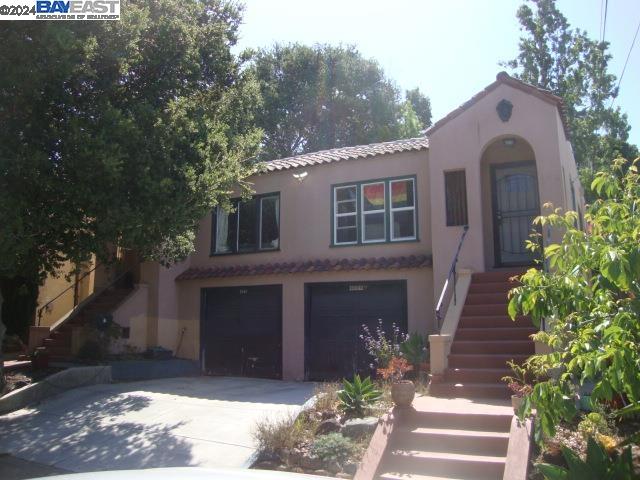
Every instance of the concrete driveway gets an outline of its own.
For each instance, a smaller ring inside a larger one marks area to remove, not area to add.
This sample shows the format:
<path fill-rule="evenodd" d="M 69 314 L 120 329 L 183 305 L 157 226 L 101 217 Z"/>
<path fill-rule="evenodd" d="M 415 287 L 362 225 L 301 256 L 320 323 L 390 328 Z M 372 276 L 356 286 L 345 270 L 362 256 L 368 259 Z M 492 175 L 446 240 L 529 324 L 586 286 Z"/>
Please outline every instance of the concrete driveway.
<path fill-rule="evenodd" d="M 66 392 L 32 408 L 25 409 L 0 417 L 0 451 L 21 458 L 76 472 L 104 470 L 184 466 L 217 467 L 248 467 L 255 452 L 251 431 L 256 421 L 297 411 L 312 396 L 313 384 L 239 378 L 198 377 L 194 378 L 178 378 L 85 387 Z"/>

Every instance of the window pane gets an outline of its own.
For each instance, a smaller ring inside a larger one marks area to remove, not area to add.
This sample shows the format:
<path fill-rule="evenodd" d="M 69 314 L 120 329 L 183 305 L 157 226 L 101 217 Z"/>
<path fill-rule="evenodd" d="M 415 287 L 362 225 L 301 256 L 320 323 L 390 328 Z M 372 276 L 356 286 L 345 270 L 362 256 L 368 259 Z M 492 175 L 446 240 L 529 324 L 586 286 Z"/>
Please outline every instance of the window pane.
<path fill-rule="evenodd" d="M 356 216 L 354 215 L 351 215 L 347 216 L 337 217 L 337 227 L 341 228 L 342 227 L 355 227 L 356 225 Z"/>
<path fill-rule="evenodd" d="M 384 240 L 386 237 L 385 232 L 384 217 L 385 213 L 364 214 L 364 218 L 363 241 Z"/>
<path fill-rule="evenodd" d="M 354 227 L 349 227 L 347 228 L 341 228 L 337 229 L 336 234 L 336 243 L 345 243 L 356 242 L 357 238 L 357 229 Z"/>
<path fill-rule="evenodd" d="M 250 200 L 245 202 L 240 203 L 239 210 L 239 216 L 238 251 L 243 252 L 256 250 L 257 245 L 256 244 L 256 208 L 257 202 L 254 200 Z"/>
<path fill-rule="evenodd" d="M 353 201 L 346 201 L 338 202 L 337 207 L 337 213 L 355 213 L 356 211 L 356 202 L 355 200 Z"/>
<path fill-rule="evenodd" d="M 350 200 L 354 200 L 357 198 L 356 191 L 356 186 L 350 186 L 348 187 L 340 187 L 336 188 L 336 201 Z"/>
<path fill-rule="evenodd" d="M 377 183 L 362 186 L 362 203 L 364 211 L 377 210 L 381 210 L 385 208 L 385 183 Z"/>
<path fill-rule="evenodd" d="M 397 181 L 391 182 L 392 208 L 410 207 L 414 205 L 413 180 L 405 180 L 401 181 Z"/>
<path fill-rule="evenodd" d="M 464 169 L 459 171 L 445 172 L 445 189 L 446 211 L 446 221 L 447 226 L 459 226 L 468 224 L 467 213 L 466 182 Z"/>
<path fill-rule="evenodd" d="M 261 199 L 261 249 L 277 249 L 279 246 L 279 197 L 268 197 Z"/>
<path fill-rule="evenodd" d="M 414 210 L 405 210 L 403 211 L 397 211 L 392 213 L 393 221 L 393 239 L 406 238 L 411 238 L 415 237 L 414 220 Z"/>
<path fill-rule="evenodd" d="M 220 208 L 216 208 L 216 228 L 215 249 L 215 253 L 228 253 L 234 251 L 237 229 L 237 215 L 235 212 L 229 213 Z"/>

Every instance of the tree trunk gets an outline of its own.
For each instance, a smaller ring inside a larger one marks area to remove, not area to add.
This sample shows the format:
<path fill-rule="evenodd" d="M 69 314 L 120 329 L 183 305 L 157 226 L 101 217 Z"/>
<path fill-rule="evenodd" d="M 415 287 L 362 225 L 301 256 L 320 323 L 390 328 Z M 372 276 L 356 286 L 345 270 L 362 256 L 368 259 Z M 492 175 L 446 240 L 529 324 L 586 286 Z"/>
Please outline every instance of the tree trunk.
<path fill-rule="evenodd" d="M 28 337 L 29 327 L 34 324 L 39 287 L 39 280 L 36 274 L 33 278 L 21 276 L 11 277 L 0 277 L 0 292 L 3 298 L 1 317 L 6 327 L 6 335 L 18 335 L 24 343 L 28 343 Z"/>

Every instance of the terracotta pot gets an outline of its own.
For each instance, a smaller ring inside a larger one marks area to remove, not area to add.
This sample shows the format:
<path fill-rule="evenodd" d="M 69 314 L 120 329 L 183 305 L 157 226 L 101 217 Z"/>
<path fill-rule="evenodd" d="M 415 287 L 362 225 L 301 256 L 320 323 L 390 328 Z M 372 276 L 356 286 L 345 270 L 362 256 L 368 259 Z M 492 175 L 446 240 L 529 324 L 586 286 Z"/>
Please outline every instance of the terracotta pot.
<path fill-rule="evenodd" d="M 391 395 L 394 402 L 396 406 L 401 407 L 406 407 L 410 406 L 415 396 L 415 386 L 412 381 L 406 380 L 402 380 L 392 384 L 391 389 Z"/>
<path fill-rule="evenodd" d="M 511 398 L 512 406 L 516 414 L 522 404 L 524 399 L 525 398 L 517 395 L 512 395 Z"/>

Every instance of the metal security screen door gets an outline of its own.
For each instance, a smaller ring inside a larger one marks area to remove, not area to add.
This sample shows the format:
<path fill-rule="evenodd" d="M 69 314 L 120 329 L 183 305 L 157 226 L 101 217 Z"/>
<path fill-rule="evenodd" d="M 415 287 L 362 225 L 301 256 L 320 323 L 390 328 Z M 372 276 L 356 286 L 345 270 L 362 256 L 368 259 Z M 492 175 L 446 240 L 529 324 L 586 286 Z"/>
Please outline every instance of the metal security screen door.
<path fill-rule="evenodd" d="M 512 164 L 494 165 L 491 170 L 492 174 L 494 241 L 496 266 L 516 266 L 531 265 L 535 258 L 534 253 L 526 249 L 526 242 L 534 229 L 532 222 L 539 213 L 539 200 L 536 167 L 533 162 Z"/>

